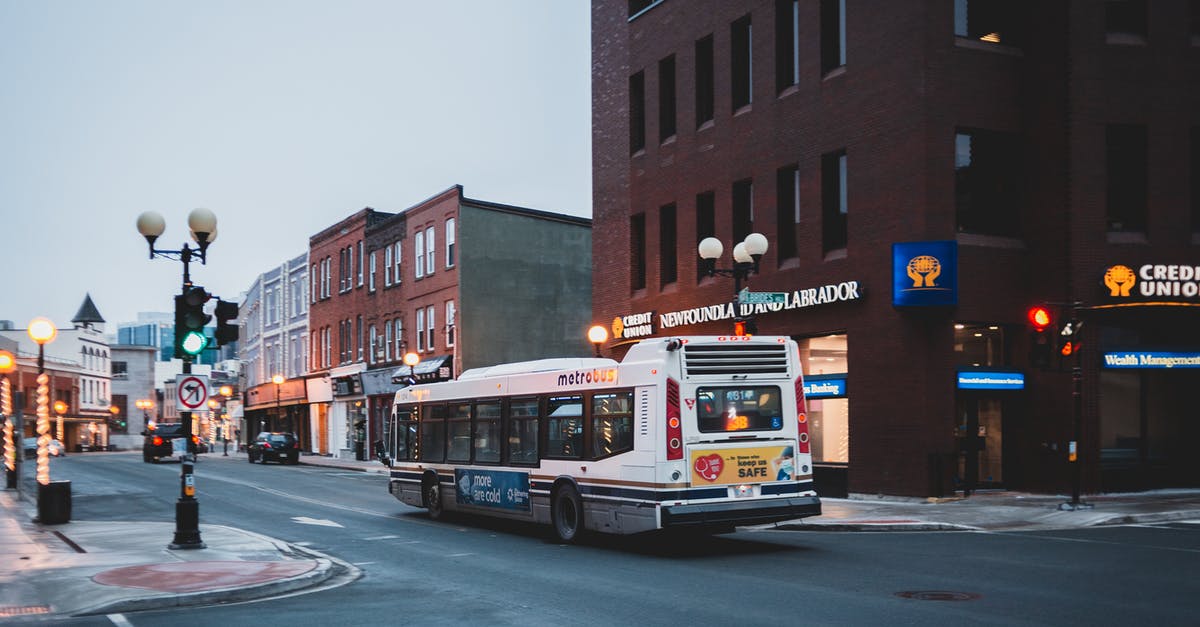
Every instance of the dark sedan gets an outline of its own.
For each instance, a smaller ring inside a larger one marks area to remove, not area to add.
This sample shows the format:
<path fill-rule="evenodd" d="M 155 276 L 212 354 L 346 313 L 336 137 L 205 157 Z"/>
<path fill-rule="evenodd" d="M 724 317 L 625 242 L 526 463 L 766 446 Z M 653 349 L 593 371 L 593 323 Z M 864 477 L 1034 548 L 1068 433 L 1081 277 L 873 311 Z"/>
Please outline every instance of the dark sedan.
<path fill-rule="evenodd" d="M 257 461 L 264 463 L 268 461 L 274 461 L 293 465 L 298 463 L 300 448 L 299 440 L 294 433 L 278 432 L 263 432 L 258 435 L 248 448 L 249 463 Z"/>

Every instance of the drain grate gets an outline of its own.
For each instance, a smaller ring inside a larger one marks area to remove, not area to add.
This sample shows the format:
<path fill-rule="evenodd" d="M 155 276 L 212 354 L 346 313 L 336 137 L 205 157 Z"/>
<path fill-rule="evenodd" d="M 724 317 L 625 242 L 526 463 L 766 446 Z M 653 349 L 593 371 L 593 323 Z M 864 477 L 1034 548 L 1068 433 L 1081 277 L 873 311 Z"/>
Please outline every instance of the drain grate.
<path fill-rule="evenodd" d="M 35 606 L 0 606 L 0 617 L 11 617 L 31 615 L 50 614 L 50 607 L 45 605 L 37 605 Z"/>
<path fill-rule="evenodd" d="M 894 593 L 898 597 L 916 600 L 935 601 L 966 601 L 975 600 L 981 598 L 980 594 L 976 593 L 953 591 L 928 590 L 924 591 L 906 591 Z"/>

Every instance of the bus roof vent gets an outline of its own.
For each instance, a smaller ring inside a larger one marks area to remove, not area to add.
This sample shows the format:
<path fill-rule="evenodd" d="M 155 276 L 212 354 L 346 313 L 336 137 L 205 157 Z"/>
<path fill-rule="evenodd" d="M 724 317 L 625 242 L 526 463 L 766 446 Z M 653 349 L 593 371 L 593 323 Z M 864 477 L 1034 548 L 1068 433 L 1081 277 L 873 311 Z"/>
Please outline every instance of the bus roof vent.
<path fill-rule="evenodd" d="M 689 343 L 684 346 L 684 363 L 688 375 L 788 374 L 787 344 L 699 344 Z"/>

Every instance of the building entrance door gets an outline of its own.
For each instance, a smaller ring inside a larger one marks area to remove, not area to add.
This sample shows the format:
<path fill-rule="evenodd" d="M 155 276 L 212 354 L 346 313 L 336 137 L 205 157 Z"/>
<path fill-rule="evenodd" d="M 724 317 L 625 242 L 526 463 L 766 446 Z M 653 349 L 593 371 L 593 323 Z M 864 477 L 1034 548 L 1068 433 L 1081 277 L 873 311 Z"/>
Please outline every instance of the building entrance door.
<path fill-rule="evenodd" d="M 999 488 L 1003 486 L 1002 455 L 1003 433 L 1003 403 L 999 398 L 981 395 L 960 393 L 956 406 L 957 421 L 955 434 L 959 457 L 956 483 L 968 497 L 972 491 L 983 488 Z"/>

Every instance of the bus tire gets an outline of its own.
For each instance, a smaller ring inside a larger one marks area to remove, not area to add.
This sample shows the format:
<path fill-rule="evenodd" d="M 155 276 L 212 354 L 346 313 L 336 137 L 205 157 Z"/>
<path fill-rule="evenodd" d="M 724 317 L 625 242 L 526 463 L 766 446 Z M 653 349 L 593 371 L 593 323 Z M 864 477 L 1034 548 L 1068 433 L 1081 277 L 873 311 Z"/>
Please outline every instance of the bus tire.
<path fill-rule="evenodd" d="M 444 516 L 445 512 L 442 503 L 442 492 L 439 480 L 435 476 L 431 479 L 427 478 L 424 483 L 423 490 L 424 501 L 430 517 L 433 520 L 441 520 Z"/>
<path fill-rule="evenodd" d="M 579 538 L 583 530 L 583 510 L 581 498 L 576 488 L 570 485 L 565 485 L 554 491 L 551 504 L 551 519 L 555 534 L 560 541 L 568 544 L 576 542 Z"/>

